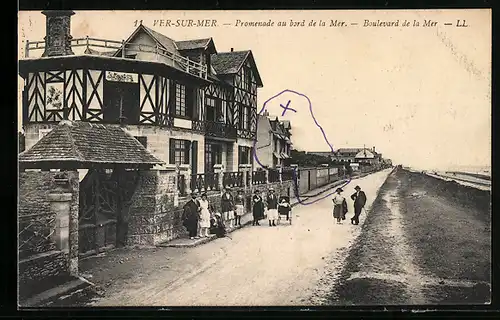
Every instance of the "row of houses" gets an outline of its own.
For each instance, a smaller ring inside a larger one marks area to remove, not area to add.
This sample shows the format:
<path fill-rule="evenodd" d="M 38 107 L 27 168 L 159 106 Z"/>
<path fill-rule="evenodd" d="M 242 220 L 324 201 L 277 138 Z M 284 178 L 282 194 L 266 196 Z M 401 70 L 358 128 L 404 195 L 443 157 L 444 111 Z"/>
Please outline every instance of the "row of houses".
<path fill-rule="evenodd" d="M 364 147 L 360 148 L 340 148 L 332 152 L 308 152 L 308 153 L 321 156 L 328 157 L 332 163 L 337 164 L 348 164 L 355 170 L 359 169 L 359 168 L 364 166 L 375 167 L 381 167 L 392 166 L 392 161 L 389 159 L 383 158 L 382 153 L 376 151 L 376 147 L 369 148 Z"/>
<path fill-rule="evenodd" d="M 39 280 L 54 277 L 59 273 L 77 275 L 79 257 L 98 253 L 110 247 L 126 245 L 153 245 L 174 239 L 185 232 L 181 222 L 182 208 L 192 190 L 206 192 L 217 208 L 223 187 L 243 189 L 249 211 L 251 196 L 256 189 L 265 192 L 271 186 L 279 193 L 291 196 L 294 192 L 307 191 L 342 178 L 343 171 L 332 168 L 298 170 L 299 182 L 294 186 L 293 179 L 294 171 L 284 167 L 285 160 L 289 159 L 293 145 L 291 123 L 265 113 L 261 115 L 257 113 L 257 94 L 263 83 L 252 50 L 219 51 L 212 38 L 181 40 L 174 40 L 141 24 L 123 41 L 87 37 L 75 39 L 71 35 L 71 19 L 74 11 L 43 11 L 46 18 L 46 37 L 41 41 L 25 41 L 25 58 L 19 60 L 19 74 L 24 80 L 22 107 L 25 151 L 19 155 L 19 213 L 18 243 L 21 288 L 28 291 Z M 357 151 L 354 157 L 339 160 L 353 162 L 359 159 Z M 377 153 L 364 150 L 364 160 Z"/>

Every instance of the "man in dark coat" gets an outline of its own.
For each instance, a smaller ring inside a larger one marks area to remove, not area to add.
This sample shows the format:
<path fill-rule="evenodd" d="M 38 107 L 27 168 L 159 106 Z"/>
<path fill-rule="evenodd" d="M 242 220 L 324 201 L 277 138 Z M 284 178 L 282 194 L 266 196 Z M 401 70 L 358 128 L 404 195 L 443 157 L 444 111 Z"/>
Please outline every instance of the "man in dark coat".
<path fill-rule="evenodd" d="M 200 216 L 200 212 L 201 210 L 199 201 L 197 199 L 197 194 L 192 192 L 192 196 L 191 200 L 186 203 L 183 208 L 184 210 L 182 218 L 183 220 L 183 225 L 188 230 L 190 239 L 194 239 L 197 235 L 198 229 L 198 224 Z"/>
<path fill-rule="evenodd" d="M 351 195 L 351 198 L 354 202 L 354 215 L 351 219 L 351 223 L 357 225 L 359 224 L 359 216 L 366 203 L 366 196 L 359 186 L 354 187 L 356 191 L 355 193 Z"/>

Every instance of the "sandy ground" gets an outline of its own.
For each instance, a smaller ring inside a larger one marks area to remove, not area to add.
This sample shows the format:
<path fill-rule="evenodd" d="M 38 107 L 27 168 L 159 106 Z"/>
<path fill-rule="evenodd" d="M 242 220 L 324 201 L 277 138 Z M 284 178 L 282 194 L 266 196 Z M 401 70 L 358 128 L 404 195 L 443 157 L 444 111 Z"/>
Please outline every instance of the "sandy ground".
<path fill-rule="evenodd" d="M 329 304 L 349 305 L 432 304 L 482 304 L 490 302 L 490 257 L 491 253 L 490 232 L 490 213 L 484 210 L 481 204 L 464 205 L 451 201 L 442 190 L 413 175 L 401 171 L 390 175 L 380 190 L 379 197 L 374 203 L 371 214 L 366 221 L 360 236 L 351 250 L 340 277 L 334 286 L 333 291 L 329 297 Z"/>
<path fill-rule="evenodd" d="M 353 215 L 352 200 L 348 201 L 350 211 L 343 225 L 336 225 L 333 219 L 331 197 L 309 205 L 298 205 L 293 210 L 294 218 L 292 226 L 283 221 L 279 227 L 270 227 L 264 222 L 260 226 L 243 228 L 231 234 L 231 238 L 222 238 L 195 248 L 158 248 L 127 250 L 118 250 L 105 256 L 88 259 L 81 262 L 81 270 L 94 282 L 102 288 L 101 295 L 86 305 L 95 306 L 250 306 L 255 305 L 266 306 L 319 304 L 332 283 L 322 281 L 325 277 L 341 270 L 349 248 L 359 234 L 366 214 L 362 214 L 360 226 L 351 225 L 348 218 Z M 389 173 L 389 169 L 353 181 L 345 189 L 346 198 L 352 193 L 355 184 L 359 184 L 368 196 L 367 207 L 368 211 L 379 189 Z"/>

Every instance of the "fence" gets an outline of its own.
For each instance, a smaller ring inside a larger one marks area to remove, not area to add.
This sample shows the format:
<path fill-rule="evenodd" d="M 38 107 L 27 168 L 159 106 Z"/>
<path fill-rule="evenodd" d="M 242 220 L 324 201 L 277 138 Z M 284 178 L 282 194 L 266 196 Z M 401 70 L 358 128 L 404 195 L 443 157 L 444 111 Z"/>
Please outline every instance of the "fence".
<path fill-rule="evenodd" d="M 222 173 L 222 181 L 219 181 L 219 173 L 210 173 L 191 175 L 191 180 L 190 184 L 191 190 L 204 191 L 219 191 L 223 188 L 229 187 L 232 188 L 240 188 L 248 186 L 264 185 L 270 183 L 275 183 L 281 181 L 293 181 L 295 177 L 297 184 L 295 188 L 300 194 L 310 191 L 336 181 L 344 177 L 344 172 L 336 168 L 303 168 L 299 169 L 289 168 L 284 168 L 280 171 L 279 169 L 259 170 L 246 173 L 241 171 L 235 172 L 226 172 Z M 184 175 L 179 174 L 178 179 L 178 189 L 181 196 L 186 195 L 186 184 Z"/>

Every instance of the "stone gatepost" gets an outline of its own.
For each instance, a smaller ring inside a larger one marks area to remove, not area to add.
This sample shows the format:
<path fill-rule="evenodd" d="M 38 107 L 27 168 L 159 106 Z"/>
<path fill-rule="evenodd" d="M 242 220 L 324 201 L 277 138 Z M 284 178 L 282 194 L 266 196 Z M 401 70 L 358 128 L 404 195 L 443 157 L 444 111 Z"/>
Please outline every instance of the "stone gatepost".
<path fill-rule="evenodd" d="M 245 190 L 251 187 L 252 184 L 251 179 L 252 178 L 251 173 L 251 168 L 252 168 L 251 164 L 240 164 L 239 167 L 239 171 L 243 173 L 243 185 L 245 189 Z"/>
<path fill-rule="evenodd" d="M 184 164 L 183 165 L 179 165 L 179 174 L 184 176 L 185 186 L 185 192 L 188 196 L 193 190 L 191 190 L 191 169 L 190 165 Z"/>
<path fill-rule="evenodd" d="M 224 168 L 222 164 L 215 164 L 214 167 L 214 173 L 218 175 L 218 185 L 219 191 L 223 192 L 223 187 L 224 189 L 223 182 Z"/>
<path fill-rule="evenodd" d="M 76 228 L 78 231 L 78 221 L 76 218 L 76 227 L 74 221 L 71 221 L 71 209 L 72 194 L 65 192 L 56 192 L 48 195 L 51 211 L 56 215 L 55 220 L 55 229 L 52 235 L 52 239 L 56 245 L 57 250 L 63 251 L 68 254 L 68 265 L 69 273 L 74 276 L 78 276 L 78 232 L 70 232 L 70 225 L 72 230 Z"/>

